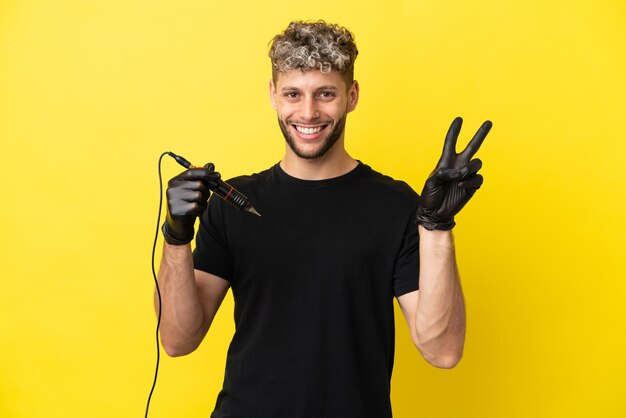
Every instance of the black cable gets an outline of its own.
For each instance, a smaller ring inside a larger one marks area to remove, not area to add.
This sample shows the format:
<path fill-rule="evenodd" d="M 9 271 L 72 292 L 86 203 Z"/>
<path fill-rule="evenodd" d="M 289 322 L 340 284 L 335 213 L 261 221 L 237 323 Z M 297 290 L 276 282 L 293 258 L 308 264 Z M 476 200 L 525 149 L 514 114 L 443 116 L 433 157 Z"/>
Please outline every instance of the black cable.
<path fill-rule="evenodd" d="M 156 288 L 158 299 L 158 306 L 156 332 L 156 365 L 153 383 L 147 400 L 145 415 L 145 418 L 147 418 L 149 410 L 151 398 L 155 388 L 157 380 L 160 360 L 160 350 L 159 331 L 161 319 L 161 307 L 162 303 L 160 289 L 158 283 L 155 267 L 155 254 L 157 241 L 159 233 L 160 222 L 162 209 L 163 194 L 163 190 L 161 170 L 161 162 L 163 157 L 169 153 L 165 152 L 160 155 L 158 162 L 159 194 L 159 206 L 156 225 L 156 230 L 152 248 L 152 254 L 151 258 L 152 272 Z"/>

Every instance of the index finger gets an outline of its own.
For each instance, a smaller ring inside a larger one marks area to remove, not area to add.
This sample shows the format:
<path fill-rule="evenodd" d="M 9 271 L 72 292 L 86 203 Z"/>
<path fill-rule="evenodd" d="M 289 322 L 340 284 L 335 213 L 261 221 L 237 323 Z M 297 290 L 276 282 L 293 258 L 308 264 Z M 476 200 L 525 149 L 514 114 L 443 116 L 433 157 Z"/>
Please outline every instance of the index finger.
<path fill-rule="evenodd" d="M 470 160 L 478 150 L 482 144 L 485 138 L 489 132 L 492 126 L 492 122 L 487 119 L 478 130 L 470 142 L 467 146 L 459 155 L 459 159 L 463 164 Z"/>
<path fill-rule="evenodd" d="M 452 123 L 447 133 L 444 144 L 443 152 L 438 165 L 443 164 L 445 165 L 451 163 L 456 155 L 456 145 L 457 139 L 459 135 L 463 121 L 461 117 L 456 117 Z"/>
<path fill-rule="evenodd" d="M 193 180 L 208 181 L 213 182 L 217 180 L 221 177 L 220 173 L 213 171 L 208 168 L 190 168 L 179 175 L 186 180 Z"/>

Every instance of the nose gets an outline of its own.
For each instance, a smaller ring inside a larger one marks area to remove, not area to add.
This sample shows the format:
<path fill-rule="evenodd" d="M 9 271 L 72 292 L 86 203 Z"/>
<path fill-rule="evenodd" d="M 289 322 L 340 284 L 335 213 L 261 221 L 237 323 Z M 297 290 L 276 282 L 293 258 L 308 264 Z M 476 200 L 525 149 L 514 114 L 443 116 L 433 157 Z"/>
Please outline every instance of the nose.
<path fill-rule="evenodd" d="M 319 118 L 319 112 L 316 101 L 314 97 L 309 96 L 303 101 L 301 111 L 301 117 L 305 120 L 313 120 Z"/>

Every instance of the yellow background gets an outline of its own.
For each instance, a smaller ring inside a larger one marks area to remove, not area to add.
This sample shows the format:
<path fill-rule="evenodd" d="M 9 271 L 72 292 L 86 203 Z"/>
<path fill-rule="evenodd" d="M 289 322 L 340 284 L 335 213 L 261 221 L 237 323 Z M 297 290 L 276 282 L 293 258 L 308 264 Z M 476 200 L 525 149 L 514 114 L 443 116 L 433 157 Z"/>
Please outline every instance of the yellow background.
<path fill-rule="evenodd" d="M 459 144 L 464 145 L 486 118 L 495 124 L 478 155 L 484 162 L 485 185 L 457 218 L 456 243 L 468 311 L 468 332 L 464 360 L 453 370 L 436 370 L 420 358 L 397 309 L 397 351 L 391 394 L 396 417 L 626 417 L 625 194 L 626 1 L 551 1 L 386 1 L 248 2 L 116 0 L 32 1 L 3 0 L 0 4 L 0 160 L 1 190 L 0 417 L 142 417 L 155 363 L 150 256 L 158 200 L 157 157 L 170 149 L 201 165 L 212 160 L 224 177 L 260 171 L 281 159 L 284 144 L 266 93 L 270 71 L 267 42 L 291 20 L 325 18 L 354 30 L 360 53 L 355 74 L 362 88 L 358 109 L 347 119 L 347 147 L 354 157 L 420 190 L 438 158 L 449 123 L 459 114 L 466 119 Z M 163 359 L 150 417 L 208 417 L 222 383 L 225 354 L 233 331 L 232 300 L 229 295 L 201 348 L 187 358 Z M 181 171 L 169 158 L 163 164 L 165 180 Z"/>

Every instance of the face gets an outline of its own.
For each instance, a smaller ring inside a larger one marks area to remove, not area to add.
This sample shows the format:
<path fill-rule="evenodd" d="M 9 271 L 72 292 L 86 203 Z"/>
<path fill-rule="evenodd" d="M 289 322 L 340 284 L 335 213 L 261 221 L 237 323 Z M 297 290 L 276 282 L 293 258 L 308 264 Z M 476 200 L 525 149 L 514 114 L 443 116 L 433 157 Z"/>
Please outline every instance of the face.
<path fill-rule="evenodd" d="M 317 70 L 302 71 L 294 70 L 287 73 L 279 74 L 275 83 L 270 80 L 270 94 L 273 108 L 277 111 L 279 125 L 291 152 L 302 159 L 315 159 L 324 155 L 336 145 L 339 139 L 342 147 L 346 115 L 355 108 L 358 100 L 358 84 L 355 80 L 348 88 L 341 74 L 334 71 L 324 74 Z"/>

